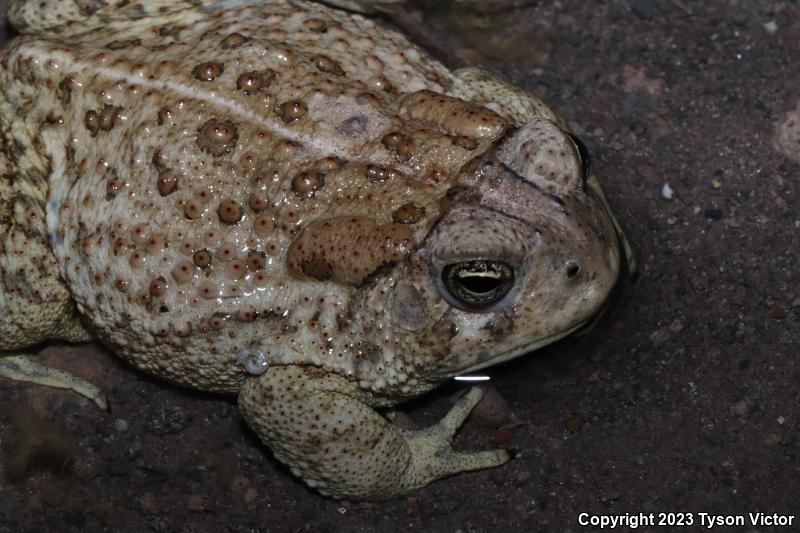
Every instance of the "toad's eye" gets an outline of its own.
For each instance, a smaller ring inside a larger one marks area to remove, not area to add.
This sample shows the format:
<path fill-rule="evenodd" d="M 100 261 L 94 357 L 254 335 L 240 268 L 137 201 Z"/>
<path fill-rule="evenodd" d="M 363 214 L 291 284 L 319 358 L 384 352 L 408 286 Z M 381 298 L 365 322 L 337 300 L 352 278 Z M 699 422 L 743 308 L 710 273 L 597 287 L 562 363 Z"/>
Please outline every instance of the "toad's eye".
<path fill-rule="evenodd" d="M 443 268 L 441 276 L 444 292 L 443 297 L 450 303 L 455 306 L 468 311 L 481 311 L 485 310 L 502 299 L 514 285 L 515 273 L 512 267 L 505 262 L 486 260 L 471 260 L 449 264 Z"/>
<path fill-rule="evenodd" d="M 590 157 L 587 149 L 583 142 L 576 136 L 570 133 L 568 135 L 576 147 L 581 163 L 582 174 L 584 180 L 588 178 L 591 170 L 591 166 Z"/>

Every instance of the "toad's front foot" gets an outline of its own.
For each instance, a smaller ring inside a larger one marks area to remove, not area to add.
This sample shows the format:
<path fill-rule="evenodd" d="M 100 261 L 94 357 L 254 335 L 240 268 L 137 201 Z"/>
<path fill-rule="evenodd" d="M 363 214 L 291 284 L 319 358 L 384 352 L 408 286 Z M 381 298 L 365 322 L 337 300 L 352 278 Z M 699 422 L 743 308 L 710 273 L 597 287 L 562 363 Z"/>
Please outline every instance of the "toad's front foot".
<path fill-rule="evenodd" d="M 0 377 L 16 381 L 28 382 L 52 387 L 72 390 L 96 403 L 102 410 L 108 410 L 109 406 L 105 395 L 93 384 L 83 379 L 65 371 L 45 366 L 33 360 L 28 356 L 0 356 Z"/>
<path fill-rule="evenodd" d="M 512 454 L 505 449 L 476 452 L 457 452 L 452 449 L 451 443 L 455 433 L 484 395 L 484 391 L 477 387 L 469 390 L 451 409 L 446 416 L 435 425 L 419 431 L 402 431 L 411 450 L 411 462 L 404 476 L 406 484 L 412 487 L 421 486 L 433 480 L 460 472 L 488 468 L 503 465 L 512 458 Z"/>
<path fill-rule="evenodd" d="M 497 466 L 506 462 L 512 457 L 508 451 L 456 452 L 451 447 L 452 436 L 484 394 L 479 388 L 470 390 L 437 425 L 418 431 L 399 430 L 373 410 L 365 393 L 345 379 L 311 367 L 275 366 L 261 376 L 248 379 L 239 398 L 239 404 L 245 420 L 272 449 L 278 459 L 288 464 L 293 472 L 325 495 L 365 500 L 382 500 L 410 492 L 437 479 L 460 472 Z"/>

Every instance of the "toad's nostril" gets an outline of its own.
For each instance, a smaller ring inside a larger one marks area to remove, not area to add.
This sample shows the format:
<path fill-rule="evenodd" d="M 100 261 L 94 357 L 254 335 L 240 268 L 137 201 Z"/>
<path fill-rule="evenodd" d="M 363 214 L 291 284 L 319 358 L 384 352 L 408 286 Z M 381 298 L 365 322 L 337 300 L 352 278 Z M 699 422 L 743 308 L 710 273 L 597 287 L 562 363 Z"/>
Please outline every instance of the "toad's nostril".
<path fill-rule="evenodd" d="M 577 262 L 573 261 L 568 261 L 566 264 L 565 273 L 568 279 L 575 279 L 580 275 L 581 271 L 581 267 Z"/>

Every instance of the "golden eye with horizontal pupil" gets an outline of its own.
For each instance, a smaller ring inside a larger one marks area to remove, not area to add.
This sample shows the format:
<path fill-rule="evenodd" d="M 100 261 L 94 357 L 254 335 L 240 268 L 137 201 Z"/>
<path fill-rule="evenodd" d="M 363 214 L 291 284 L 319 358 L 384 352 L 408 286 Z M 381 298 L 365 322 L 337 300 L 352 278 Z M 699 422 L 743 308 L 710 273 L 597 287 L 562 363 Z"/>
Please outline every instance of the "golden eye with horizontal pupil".
<path fill-rule="evenodd" d="M 512 267 L 505 262 L 488 260 L 470 260 L 447 265 L 443 268 L 441 276 L 444 289 L 447 293 L 445 299 L 455 306 L 470 311 L 483 311 L 501 300 L 510 290 L 514 286 L 515 273 Z"/>

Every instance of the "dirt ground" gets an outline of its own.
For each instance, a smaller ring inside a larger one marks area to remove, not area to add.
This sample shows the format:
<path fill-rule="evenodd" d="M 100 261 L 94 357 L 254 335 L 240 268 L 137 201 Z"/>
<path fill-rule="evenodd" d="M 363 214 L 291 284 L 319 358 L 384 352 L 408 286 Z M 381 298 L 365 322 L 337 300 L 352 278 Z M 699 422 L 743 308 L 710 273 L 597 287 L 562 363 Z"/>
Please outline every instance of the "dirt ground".
<path fill-rule="evenodd" d="M 796 2 L 717 0 L 583 2 L 564 0 L 522 6 L 477 17 L 466 11 L 407 12 L 403 25 L 454 65 L 476 64 L 489 67 L 543 98 L 561 113 L 592 152 L 594 169 L 637 252 L 641 278 L 627 290 L 613 314 L 585 337 L 566 341 L 491 370 L 495 412 L 471 417 L 455 442 L 461 449 L 513 448 L 516 460 L 499 469 L 459 475 L 433 484 L 408 497 L 376 505 L 323 498 L 292 476 L 243 424 L 232 400 L 183 390 L 136 373 L 98 345 L 45 347 L 42 359 L 88 377 L 108 392 L 114 409 L 107 414 L 73 394 L 0 381 L 0 532 L 56 531 L 301 532 L 439 531 L 452 533 L 510 531 L 561 532 L 601 531 L 579 523 L 580 513 L 599 516 L 693 512 L 693 526 L 645 526 L 638 531 L 701 531 L 701 513 L 746 518 L 746 526 L 718 527 L 714 531 L 769 532 L 800 531 L 800 329 L 800 197 L 798 145 L 775 140 L 800 98 L 800 8 Z M 405 406 L 399 420 L 415 428 L 430 424 L 445 413 L 460 385 L 452 384 Z M 747 513 L 794 515 L 792 527 L 751 526 Z M 53 464 L 29 473 L 23 465 L 32 452 Z M 496 427 L 512 413 L 518 423 Z"/>

